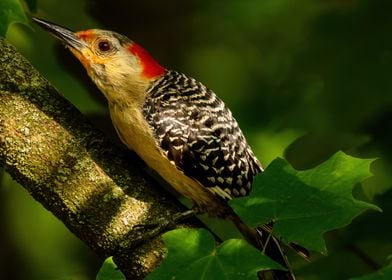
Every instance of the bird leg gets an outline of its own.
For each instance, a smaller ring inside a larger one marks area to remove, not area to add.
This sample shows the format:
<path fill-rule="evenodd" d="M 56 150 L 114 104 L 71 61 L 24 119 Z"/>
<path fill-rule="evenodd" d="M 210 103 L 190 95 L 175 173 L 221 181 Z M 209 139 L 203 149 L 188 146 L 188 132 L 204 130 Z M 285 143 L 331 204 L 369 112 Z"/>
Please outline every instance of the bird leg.
<path fill-rule="evenodd" d="M 192 209 L 177 213 L 172 216 L 172 217 L 168 219 L 164 218 L 160 218 L 156 223 L 150 224 L 141 224 L 133 226 L 133 230 L 142 231 L 139 236 L 141 236 L 133 241 L 136 243 L 142 243 L 153 238 L 162 233 L 173 227 L 180 222 L 193 217 L 198 214 L 197 209 Z"/>

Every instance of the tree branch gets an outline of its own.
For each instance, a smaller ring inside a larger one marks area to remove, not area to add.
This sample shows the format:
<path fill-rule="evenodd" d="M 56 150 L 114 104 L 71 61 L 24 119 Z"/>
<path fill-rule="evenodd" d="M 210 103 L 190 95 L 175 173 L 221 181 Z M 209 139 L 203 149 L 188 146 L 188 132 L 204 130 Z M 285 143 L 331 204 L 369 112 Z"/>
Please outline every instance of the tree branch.
<path fill-rule="evenodd" d="M 184 208 L 157 185 L 142 169 L 144 164 L 135 156 L 130 160 L 125 160 L 123 151 L 109 142 L 103 134 L 92 127 L 83 115 L 58 93 L 13 47 L 0 38 L 0 162 L 16 181 L 23 185 L 31 195 L 55 215 L 75 234 L 98 254 L 105 257 L 113 255 L 116 262 L 128 279 L 142 279 L 158 265 L 165 254 L 165 250 L 159 237 L 144 244 L 137 244 L 136 240 L 144 233 L 133 229 L 135 225 L 157 223 L 159 219 L 167 219 Z"/>

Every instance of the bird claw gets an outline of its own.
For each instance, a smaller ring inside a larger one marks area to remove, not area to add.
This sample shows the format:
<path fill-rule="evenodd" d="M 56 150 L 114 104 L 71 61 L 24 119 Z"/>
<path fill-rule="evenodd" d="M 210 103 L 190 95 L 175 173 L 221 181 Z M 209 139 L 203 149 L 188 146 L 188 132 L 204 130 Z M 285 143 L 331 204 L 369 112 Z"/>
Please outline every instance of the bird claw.
<path fill-rule="evenodd" d="M 140 243 L 149 240 L 170 229 L 180 222 L 195 216 L 196 212 L 193 210 L 188 210 L 183 212 L 177 213 L 173 215 L 171 219 L 160 218 L 156 223 L 146 224 L 140 224 L 133 226 L 132 230 L 138 231 L 142 231 L 139 238 L 134 242 Z"/>

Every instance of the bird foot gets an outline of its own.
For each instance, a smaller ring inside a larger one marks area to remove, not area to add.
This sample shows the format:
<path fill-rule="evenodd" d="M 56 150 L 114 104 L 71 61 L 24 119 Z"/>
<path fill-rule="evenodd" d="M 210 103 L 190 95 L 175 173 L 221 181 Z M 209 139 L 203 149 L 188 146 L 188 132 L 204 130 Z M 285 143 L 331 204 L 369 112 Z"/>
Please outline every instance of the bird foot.
<path fill-rule="evenodd" d="M 174 227 L 178 223 L 190 218 L 194 217 L 197 213 L 193 209 L 178 213 L 177 213 L 169 219 L 161 218 L 156 223 L 148 224 L 141 224 L 133 226 L 133 230 L 140 231 L 140 237 L 133 241 L 136 243 L 142 243 L 149 240 L 166 231 Z"/>

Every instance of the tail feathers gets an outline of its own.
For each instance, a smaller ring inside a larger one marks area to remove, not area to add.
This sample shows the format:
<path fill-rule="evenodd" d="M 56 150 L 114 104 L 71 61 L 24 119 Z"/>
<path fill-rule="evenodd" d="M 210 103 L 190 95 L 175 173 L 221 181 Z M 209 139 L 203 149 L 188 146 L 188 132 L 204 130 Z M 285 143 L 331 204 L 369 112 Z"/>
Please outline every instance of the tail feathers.
<path fill-rule="evenodd" d="M 302 257 L 307 260 L 309 260 L 310 256 L 310 255 L 309 251 L 305 248 L 295 243 L 289 243 L 288 246 L 294 250 L 298 254 Z"/>
<path fill-rule="evenodd" d="M 304 247 L 298 244 L 292 242 L 287 245 L 292 249 L 299 255 L 304 258 L 304 259 L 309 260 L 310 256 L 310 254 L 308 250 Z M 271 222 L 262 226 L 257 230 L 261 233 L 263 232 L 263 231 L 270 235 L 272 235 L 273 229 L 273 223 Z"/>
<path fill-rule="evenodd" d="M 259 245 L 258 248 L 262 250 L 266 255 L 287 269 L 287 271 L 279 270 L 275 270 L 271 271 L 271 275 L 272 279 L 277 280 L 295 280 L 295 277 L 291 270 L 290 265 L 284 250 L 279 240 L 273 236 L 270 231 L 263 226 L 256 229 L 258 236 L 258 241 Z M 260 279 L 268 279 L 268 276 L 264 275 Z"/>
<path fill-rule="evenodd" d="M 251 228 L 246 225 L 237 217 L 234 218 L 236 219 L 232 219 L 235 223 L 237 227 L 249 243 L 254 246 L 266 255 L 287 269 L 287 271 L 281 270 L 264 271 L 259 273 L 259 278 L 265 280 L 269 279 L 280 280 L 295 280 L 295 277 L 292 272 L 287 258 L 285 252 L 281 246 L 280 241 L 271 234 L 272 230 L 271 225 L 267 225 L 259 227 L 256 229 Z"/>

